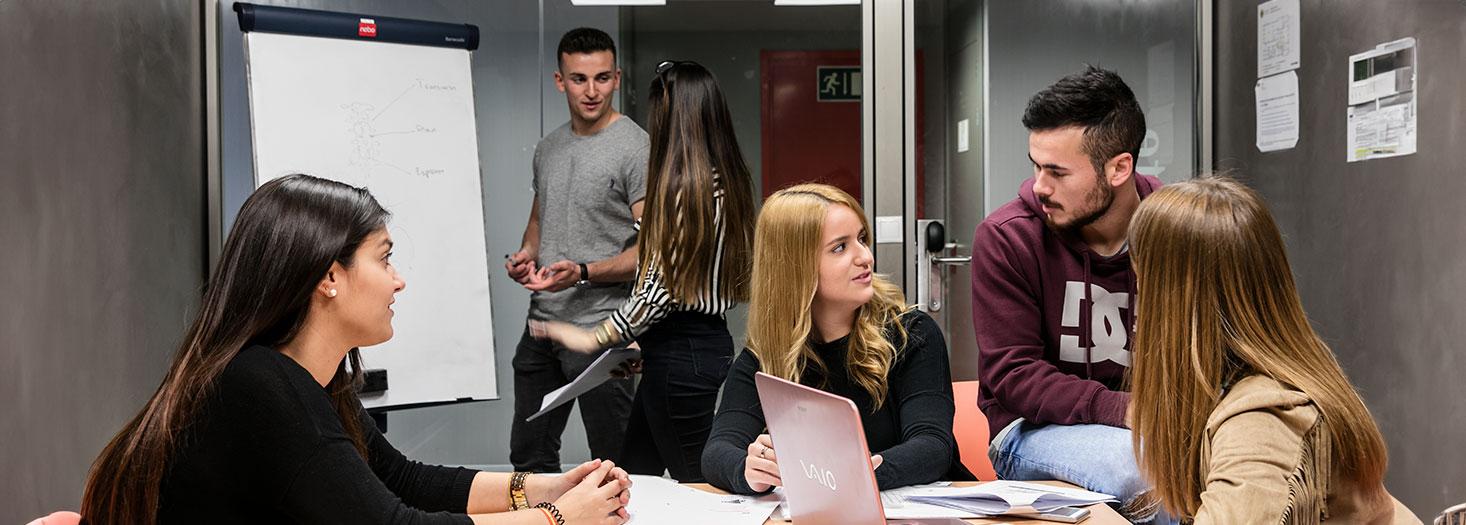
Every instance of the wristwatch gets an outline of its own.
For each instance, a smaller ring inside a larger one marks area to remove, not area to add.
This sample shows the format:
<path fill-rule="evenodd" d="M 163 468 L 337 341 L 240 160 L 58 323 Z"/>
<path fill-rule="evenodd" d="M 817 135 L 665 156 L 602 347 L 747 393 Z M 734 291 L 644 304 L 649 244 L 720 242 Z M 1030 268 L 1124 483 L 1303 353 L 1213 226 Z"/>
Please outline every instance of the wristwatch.
<path fill-rule="evenodd" d="M 575 286 L 580 287 L 588 287 L 591 283 L 587 265 L 584 263 L 579 263 L 580 279 L 574 283 Z"/>

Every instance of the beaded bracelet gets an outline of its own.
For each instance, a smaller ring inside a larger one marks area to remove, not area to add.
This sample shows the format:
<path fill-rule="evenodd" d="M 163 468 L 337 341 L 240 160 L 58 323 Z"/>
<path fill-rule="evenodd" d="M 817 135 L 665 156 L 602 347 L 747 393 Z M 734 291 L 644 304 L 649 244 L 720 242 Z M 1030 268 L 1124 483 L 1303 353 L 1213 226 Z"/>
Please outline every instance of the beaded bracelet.
<path fill-rule="evenodd" d="M 539 508 L 552 518 L 555 525 L 565 525 L 564 519 L 559 510 L 552 504 L 548 502 L 542 502 L 534 506 L 535 508 Z"/>
<path fill-rule="evenodd" d="M 518 510 L 531 508 L 527 500 L 524 487 L 525 481 L 529 474 L 528 472 L 514 472 L 510 479 L 509 489 L 511 510 Z"/>

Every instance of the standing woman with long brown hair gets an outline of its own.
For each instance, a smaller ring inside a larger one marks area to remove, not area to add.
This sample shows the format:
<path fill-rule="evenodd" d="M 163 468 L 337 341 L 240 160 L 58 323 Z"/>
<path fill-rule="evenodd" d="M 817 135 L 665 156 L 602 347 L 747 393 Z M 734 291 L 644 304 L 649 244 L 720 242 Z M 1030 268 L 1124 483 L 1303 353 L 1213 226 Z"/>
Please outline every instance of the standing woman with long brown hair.
<path fill-rule="evenodd" d="M 737 303 L 747 301 L 754 205 L 751 177 L 738 145 L 726 101 L 712 73 L 696 62 L 662 62 L 650 87 L 648 188 L 639 236 L 638 275 L 634 291 L 622 308 L 591 331 L 558 322 L 531 323 L 531 330 L 573 350 L 590 352 L 636 339 L 642 350 L 642 372 L 619 462 L 631 473 L 661 476 L 664 470 L 681 482 L 703 482 L 700 459 L 712 422 L 718 392 L 735 352 L 724 314 Z"/>
<path fill-rule="evenodd" d="M 805 184 L 778 191 L 765 201 L 757 222 L 747 343 L 728 375 L 720 408 L 701 463 L 711 485 L 736 493 L 761 493 L 782 485 L 775 441 L 765 431 L 766 425 L 754 381 L 755 372 L 762 372 L 849 398 L 858 407 L 877 482 L 882 490 L 939 480 L 973 480 L 959 461 L 953 430 L 954 404 L 947 350 L 942 333 L 930 317 L 906 303 L 900 288 L 874 273 L 869 230 L 862 207 L 848 194 L 829 185 Z"/>
<path fill-rule="evenodd" d="M 1135 447 L 1141 467 L 1168 513 L 1206 524 L 1421 523 L 1413 514 L 1390 495 L 1382 483 L 1387 465 L 1387 451 L 1377 426 L 1330 350 L 1310 326 L 1297 294 L 1283 239 L 1267 208 L 1255 192 L 1232 179 L 1210 176 L 1165 186 L 1142 201 L 1130 226 L 1129 240 L 1139 288 L 1131 409 Z"/>
<path fill-rule="evenodd" d="M 385 226 L 389 216 L 367 190 L 305 175 L 290 175 L 265 183 L 244 202 L 205 291 L 199 311 L 162 383 L 141 410 L 101 452 L 88 479 L 82 503 L 83 518 L 92 525 L 193 523 L 518 524 L 608 525 L 625 522 L 629 479 L 610 462 L 591 461 L 557 477 L 503 474 L 421 464 L 408 459 L 385 440 L 355 395 L 362 368 L 359 348 L 383 343 L 393 336 L 391 303 L 407 284 L 391 264 L 392 240 Z"/>

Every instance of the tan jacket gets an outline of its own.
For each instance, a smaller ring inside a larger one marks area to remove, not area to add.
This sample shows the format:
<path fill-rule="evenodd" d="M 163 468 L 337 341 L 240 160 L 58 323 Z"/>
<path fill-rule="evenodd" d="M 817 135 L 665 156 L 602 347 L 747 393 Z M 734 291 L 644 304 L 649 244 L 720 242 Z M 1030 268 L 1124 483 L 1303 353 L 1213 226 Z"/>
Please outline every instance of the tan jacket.
<path fill-rule="evenodd" d="M 1194 524 L 1346 524 L 1419 525 L 1421 521 L 1387 492 L 1382 484 L 1367 488 L 1338 477 L 1333 467 L 1326 424 L 1308 396 L 1263 375 L 1253 375 L 1240 380 L 1229 390 L 1208 418 L 1202 452 L 1205 486 Z"/>

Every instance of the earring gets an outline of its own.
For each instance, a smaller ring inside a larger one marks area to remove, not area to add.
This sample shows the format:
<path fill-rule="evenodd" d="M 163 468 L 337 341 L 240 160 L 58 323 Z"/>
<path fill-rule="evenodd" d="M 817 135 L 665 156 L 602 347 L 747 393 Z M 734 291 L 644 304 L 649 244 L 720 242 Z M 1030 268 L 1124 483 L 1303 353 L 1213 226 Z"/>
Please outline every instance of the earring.
<path fill-rule="evenodd" d="M 329 289 L 328 291 L 328 295 L 333 298 L 337 296 L 337 290 L 335 289 Z"/>

